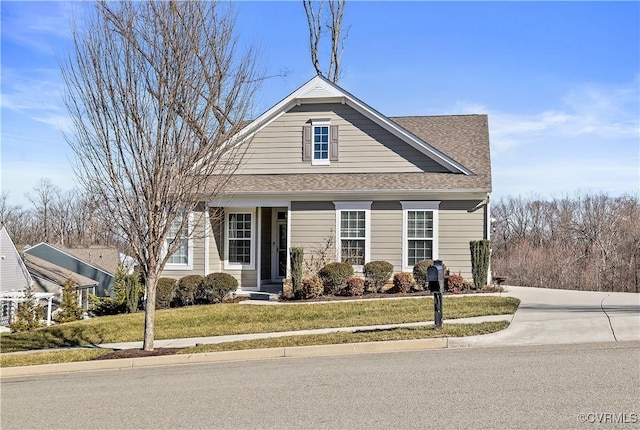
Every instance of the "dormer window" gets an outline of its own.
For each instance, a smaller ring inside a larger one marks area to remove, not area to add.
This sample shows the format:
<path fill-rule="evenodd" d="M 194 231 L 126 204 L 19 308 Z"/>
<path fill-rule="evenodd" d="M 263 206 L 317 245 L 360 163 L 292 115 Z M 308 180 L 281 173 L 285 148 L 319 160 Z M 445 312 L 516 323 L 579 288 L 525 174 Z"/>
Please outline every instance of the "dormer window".
<path fill-rule="evenodd" d="M 330 165 L 330 161 L 338 161 L 338 126 L 331 124 L 329 119 L 314 119 L 309 122 L 312 124 L 303 126 L 303 161 L 310 161 L 312 165 Z"/>

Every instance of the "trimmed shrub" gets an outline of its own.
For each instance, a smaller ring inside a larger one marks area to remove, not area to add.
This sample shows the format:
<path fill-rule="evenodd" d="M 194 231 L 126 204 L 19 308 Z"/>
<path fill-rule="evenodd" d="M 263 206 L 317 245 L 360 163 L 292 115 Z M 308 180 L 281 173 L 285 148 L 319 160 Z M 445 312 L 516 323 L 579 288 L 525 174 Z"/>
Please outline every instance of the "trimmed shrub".
<path fill-rule="evenodd" d="M 462 293 L 466 291 L 464 278 L 458 274 L 451 274 L 445 278 L 445 290 L 454 294 L 458 294 Z"/>
<path fill-rule="evenodd" d="M 318 297 L 322 295 L 324 290 L 324 285 L 323 280 L 316 276 L 311 278 L 303 280 L 302 289 L 297 292 L 296 298 L 303 299 L 310 299 Z"/>
<path fill-rule="evenodd" d="M 178 306 L 187 306 L 195 304 L 195 295 L 196 291 L 203 280 L 203 277 L 200 275 L 189 275 L 179 279 L 176 290 L 175 289 L 174 303 Z"/>
<path fill-rule="evenodd" d="M 398 293 L 407 293 L 411 290 L 413 283 L 414 285 L 414 280 L 412 274 L 407 272 L 399 272 L 394 275 L 393 279 L 394 291 Z"/>
<path fill-rule="evenodd" d="M 374 292 L 381 292 L 385 284 L 393 275 L 393 266 L 391 263 L 384 261 L 372 261 L 365 264 L 363 269 L 363 273 L 367 282 L 368 289 Z"/>
<path fill-rule="evenodd" d="M 170 307 L 170 305 L 173 299 L 177 283 L 175 279 L 171 278 L 159 278 L 157 282 L 156 291 L 156 309 L 162 309 Z"/>
<path fill-rule="evenodd" d="M 115 298 L 107 297 L 99 297 L 93 294 L 89 294 L 89 311 L 92 316 L 98 316 L 114 315 L 119 314 L 126 313 L 127 309 L 125 303 L 118 303 Z"/>
<path fill-rule="evenodd" d="M 290 250 L 291 278 L 293 294 L 302 287 L 303 276 L 304 256 L 304 249 L 301 247 L 292 247 Z"/>
<path fill-rule="evenodd" d="M 195 299 L 196 303 L 209 304 L 221 303 L 226 295 L 231 292 L 236 290 L 238 286 L 238 282 L 232 275 L 225 273 L 212 273 L 204 277 L 196 289 Z"/>
<path fill-rule="evenodd" d="M 476 289 L 482 289 L 487 285 L 488 273 L 490 261 L 490 241 L 485 239 L 481 240 L 470 241 L 470 249 L 472 268 L 473 281 Z"/>
<path fill-rule="evenodd" d="M 353 276 L 354 272 L 353 268 L 349 263 L 334 262 L 328 264 L 321 269 L 318 274 L 324 285 L 325 294 L 338 294 L 346 285 L 347 280 Z"/>
<path fill-rule="evenodd" d="M 347 282 L 346 287 L 342 290 L 341 294 L 347 296 L 362 296 L 364 292 L 364 280 L 356 277 L 351 277 Z"/>
<path fill-rule="evenodd" d="M 426 260 L 421 260 L 416 263 L 413 268 L 413 275 L 415 283 L 421 287 L 422 289 L 426 288 L 427 280 L 426 282 L 428 268 L 434 264 L 434 261 L 431 259 L 424 259 Z"/>

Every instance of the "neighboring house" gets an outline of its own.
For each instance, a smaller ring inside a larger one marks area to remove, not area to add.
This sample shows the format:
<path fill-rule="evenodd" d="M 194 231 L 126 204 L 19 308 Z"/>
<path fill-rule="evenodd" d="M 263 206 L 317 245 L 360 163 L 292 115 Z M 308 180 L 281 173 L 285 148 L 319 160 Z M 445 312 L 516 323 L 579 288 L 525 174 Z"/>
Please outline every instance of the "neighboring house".
<path fill-rule="evenodd" d="M 243 290 L 256 290 L 290 276 L 289 254 L 291 247 L 303 247 L 306 259 L 319 258 L 323 248 L 331 261 L 348 261 L 359 272 L 368 261 L 384 260 L 393 264 L 396 272 L 411 271 L 416 262 L 423 259 L 441 259 L 452 272 L 471 278 L 469 241 L 489 238 L 489 198 L 491 190 L 491 172 L 487 115 L 471 115 L 387 117 L 321 76 L 316 76 L 244 128 L 233 142 L 244 156 L 222 193 L 213 197 L 201 196 L 209 210 L 192 214 L 194 235 L 171 258 L 162 275 L 177 278 L 190 274 L 228 273 L 237 278 Z"/>
<path fill-rule="evenodd" d="M 18 303 L 24 300 L 26 290 L 33 285 L 33 280 L 29 272 L 8 233 L 5 226 L 1 224 L 0 232 L 0 326 L 7 326 L 12 322 Z M 51 315 L 51 302 L 53 294 L 35 294 L 36 298 L 48 300 L 48 323 L 50 323 Z"/>
<path fill-rule="evenodd" d="M 115 248 L 93 247 L 63 248 L 46 243 L 42 243 L 24 249 L 23 253 L 29 269 L 40 287 L 44 289 L 54 288 L 55 284 L 62 286 L 67 279 L 71 278 L 77 286 L 83 308 L 88 309 L 88 295 L 93 294 L 99 296 L 108 296 L 115 281 L 115 275 L 119 261 L 119 254 Z"/>
<path fill-rule="evenodd" d="M 69 279 L 73 282 L 78 294 L 78 301 L 80 306 L 84 309 L 88 309 L 88 294 L 95 294 L 95 290 L 98 285 L 97 281 L 86 277 L 24 252 L 24 262 L 33 280 L 33 285 L 34 291 L 39 292 L 51 293 L 55 294 L 53 301 L 55 306 L 59 306 L 62 298 L 62 287 Z"/>

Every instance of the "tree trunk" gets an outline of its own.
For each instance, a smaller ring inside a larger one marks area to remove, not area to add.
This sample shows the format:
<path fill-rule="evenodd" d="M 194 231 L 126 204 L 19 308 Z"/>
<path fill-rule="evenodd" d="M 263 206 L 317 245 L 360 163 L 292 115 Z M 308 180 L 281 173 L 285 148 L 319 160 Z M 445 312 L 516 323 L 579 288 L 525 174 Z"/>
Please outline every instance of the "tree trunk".
<path fill-rule="evenodd" d="M 144 333 L 143 350 L 148 351 L 154 351 L 154 333 L 155 311 L 157 277 L 157 274 L 149 274 L 146 278 L 146 283 L 145 287 L 147 292 L 145 306 L 145 320 Z"/>

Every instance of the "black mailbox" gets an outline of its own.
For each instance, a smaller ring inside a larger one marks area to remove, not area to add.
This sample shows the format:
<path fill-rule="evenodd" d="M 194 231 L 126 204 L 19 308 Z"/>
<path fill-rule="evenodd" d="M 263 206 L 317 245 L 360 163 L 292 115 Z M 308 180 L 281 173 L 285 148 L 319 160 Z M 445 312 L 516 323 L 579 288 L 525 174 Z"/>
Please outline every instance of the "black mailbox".
<path fill-rule="evenodd" d="M 432 266 L 427 269 L 427 277 L 429 289 L 430 292 L 435 292 L 444 293 L 444 268 L 441 260 L 436 260 Z"/>

